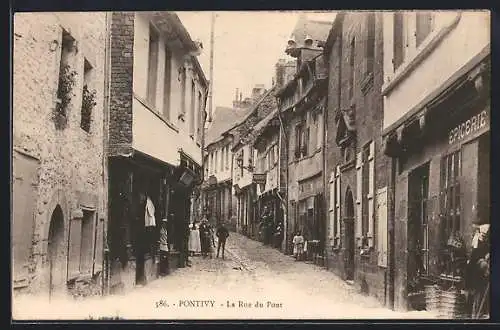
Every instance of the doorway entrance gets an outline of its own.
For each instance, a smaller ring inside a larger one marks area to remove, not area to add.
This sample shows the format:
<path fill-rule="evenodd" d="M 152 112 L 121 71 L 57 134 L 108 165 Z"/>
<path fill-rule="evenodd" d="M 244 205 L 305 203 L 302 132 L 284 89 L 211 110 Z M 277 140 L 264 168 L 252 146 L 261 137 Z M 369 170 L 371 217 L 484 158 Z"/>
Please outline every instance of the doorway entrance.
<path fill-rule="evenodd" d="M 354 280 L 355 260 L 354 262 L 355 254 L 355 238 L 354 215 L 354 204 L 353 195 L 351 189 L 347 188 L 346 192 L 345 207 L 346 212 L 344 217 L 345 235 L 344 265 L 345 271 L 345 279 L 349 281 Z"/>
<path fill-rule="evenodd" d="M 49 298 L 53 297 L 55 293 L 63 289 L 64 279 L 64 248 L 63 244 L 64 238 L 64 216 L 61 208 L 58 204 L 52 213 L 49 229 L 48 242 L 48 248 L 47 252 L 49 268 Z"/>
<path fill-rule="evenodd" d="M 429 232 L 427 218 L 428 209 L 429 165 L 428 163 L 412 171 L 409 176 L 409 206 L 408 229 L 408 280 L 408 293 L 411 294 L 422 290 L 422 279 L 429 274 Z M 419 310 L 425 308 L 420 304 L 414 303 L 411 308 Z"/>

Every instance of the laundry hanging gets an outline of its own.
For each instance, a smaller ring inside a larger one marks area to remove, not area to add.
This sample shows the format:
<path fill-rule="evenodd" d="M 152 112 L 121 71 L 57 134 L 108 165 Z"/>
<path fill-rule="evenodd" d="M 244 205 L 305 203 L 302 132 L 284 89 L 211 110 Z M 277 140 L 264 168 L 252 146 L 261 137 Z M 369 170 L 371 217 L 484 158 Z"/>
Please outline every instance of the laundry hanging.
<path fill-rule="evenodd" d="M 155 215 L 154 216 L 155 210 L 155 209 L 154 205 L 149 196 L 147 198 L 145 210 L 145 225 L 146 227 L 151 226 L 156 226 Z"/>

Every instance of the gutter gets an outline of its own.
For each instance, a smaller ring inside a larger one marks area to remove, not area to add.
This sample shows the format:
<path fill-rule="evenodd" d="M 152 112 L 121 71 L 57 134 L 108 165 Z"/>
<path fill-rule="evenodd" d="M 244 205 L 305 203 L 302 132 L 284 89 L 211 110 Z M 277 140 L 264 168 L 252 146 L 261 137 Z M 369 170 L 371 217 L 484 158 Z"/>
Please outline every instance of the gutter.
<path fill-rule="evenodd" d="M 284 205 L 283 216 L 283 225 L 285 248 L 284 252 L 286 255 L 288 244 L 288 239 L 287 235 L 288 227 L 288 208 L 289 194 L 288 190 L 289 186 L 288 184 L 289 180 L 289 153 L 290 152 L 286 151 L 285 168 L 286 173 L 285 176 L 285 191 L 286 197 L 285 201 L 279 194 L 280 184 L 278 187 L 278 196 Z M 280 157 L 278 162 L 279 166 L 277 167 L 281 168 L 281 150 L 282 146 L 281 141 L 281 136 L 283 136 L 285 140 L 285 150 L 288 150 L 289 142 L 289 138 L 286 132 L 280 108 L 281 106 L 279 98 L 276 98 L 277 102 L 278 110 L 278 117 L 280 124 L 280 130 L 279 134 L 280 139 L 279 152 Z M 280 172 L 278 178 L 281 174 Z"/>
<path fill-rule="evenodd" d="M 106 12 L 105 15 L 105 44 L 104 83 L 103 118 L 103 156 L 102 163 L 103 169 L 102 173 L 103 191 L 103 205 L 106 205 L 106 215 L 104 216 L 103 227 L 103 236 L 102 283 L 102 295 L 109 295 L 110 291 L 110 283 L 109 250 L 108 237 L 107 233 L 109 208 L 109 197 L 108 160 L 108 143 L 109 139 L 108 135 L 110 103 L 109 101 L 110 95 L 110 80 L 111 74 L 110 65 L 111 61 L 110 57 L 111 53 L 110 49 L 111 41 L 111 25 L 113 13 Z"/>

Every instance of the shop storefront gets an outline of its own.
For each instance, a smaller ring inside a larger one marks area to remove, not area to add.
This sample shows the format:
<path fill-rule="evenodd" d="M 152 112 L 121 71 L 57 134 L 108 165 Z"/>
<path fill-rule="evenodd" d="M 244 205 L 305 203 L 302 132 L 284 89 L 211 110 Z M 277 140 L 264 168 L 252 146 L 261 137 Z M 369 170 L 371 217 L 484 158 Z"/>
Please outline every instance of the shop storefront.
<path fill-rule="evenodd" d="M 323 255 L 324 247 L 325 229 L 325 225 L 326 218 L 324 210 L 324 201 L 322 187 L 322 177 L 320 172 L 319 174 L 311 178 L 299 182 L 299 192 L 298 196 L 299 200 L 296 204 L 296 221 L 294 221 L 294 232 L 300 231 L 307 242 L 308 249 L 307 253 L 308 259 L 315 259 Z"/>
<path fill-rule="evenodd" d="M 173 269 L 183 266 L 183 234 L 190 217 L 192 190 L 198 179 L 200 170 L 190 161 L 181 156 L 181 165 L 176 167 L 157 161 L 137 151 L 132 158 L 118 157 L 110 159 L 110 169 L 109 173 L 110 183 L 110 202 L 108 238 L 109 245 L 110 287 L 111 292 L 116 292 L 132 287 L 137 284 L 145 284 L 159 276 L 159 243 L 161 226 L 166 225 L 168 229 L 168 243 L 170 247 L 168 266 Z M 167 219 L 167 223 L 163 223 L 163 219 Z"/>
<path fill-rule="evenodd" d="M 280 249 L 281 248 L 281 244 L 284 238 L 284 216 L 282 207 L 282 203 L 277 194 L 279 189 L 275 188 L 275 189 L 270 190 L 263 193 L 259 196 L 258 201 L 257 213 L 259 218 L 259 223 L 263 218 L 266 211 L 271 221 L 272 235 L 271 233 L 272 239 L 271 243 L 273 247 Z M 262 233 L 261 235 L 260 240 L 264 239 Z"/>
<path fill-rule="evenodd" d="M 462 293 L 465 288 L 466 265 L 471 253 L 472 239 L 479 225 L 490 224 L 490 116 L 489 57 L 459 79 L 440 97 L 430 101 L 428 106 L 412 121 L 406 121 L 388 141 L 387 154 L 398 159 L 395 179 L 395 248 L 395 299 L 398 305 L 406 305 L 406 309 L 436 309 L 435 300 L 449 299 L 450 312 L 443 311 L 442 303 L 440 313 L 448 313 L 452 317 L 467 316 L 467 303 Z"/>

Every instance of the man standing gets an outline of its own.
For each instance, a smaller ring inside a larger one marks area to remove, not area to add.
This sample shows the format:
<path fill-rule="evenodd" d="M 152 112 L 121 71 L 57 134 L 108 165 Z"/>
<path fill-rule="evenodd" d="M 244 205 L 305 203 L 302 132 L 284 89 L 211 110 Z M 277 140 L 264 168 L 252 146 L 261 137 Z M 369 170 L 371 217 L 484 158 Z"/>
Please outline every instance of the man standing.
<path fill-rule="evenodd" d="M 225 227 L 223 222 L 221 222 L 217 230 L 216 235 L 218 239 L 217 253 L 216 257 L 218 258 L 221 247 L 222 247 L 222 259 L 224 259 L 225 246 L 226 240 L 229 235 L 229 230 Z"/>

